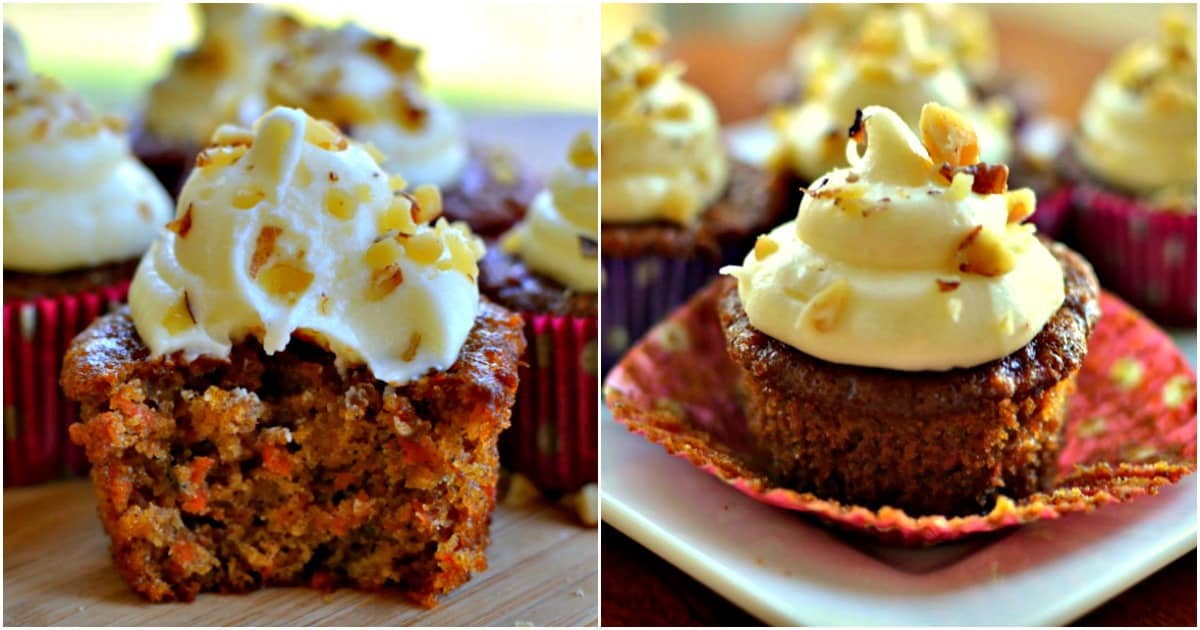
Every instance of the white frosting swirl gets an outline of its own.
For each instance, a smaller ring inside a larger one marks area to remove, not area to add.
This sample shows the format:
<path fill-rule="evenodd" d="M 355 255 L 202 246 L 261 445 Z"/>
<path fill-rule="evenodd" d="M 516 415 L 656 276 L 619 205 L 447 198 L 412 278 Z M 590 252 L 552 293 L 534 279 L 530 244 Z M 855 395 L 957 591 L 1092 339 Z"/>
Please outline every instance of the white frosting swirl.
<path fill-rule="evenodd" d="M 847 48 L 830 53 L 815 67 L 807 84 L 805 101 L 797 107 L 777 115 L 775 122 L 777 130 L 783 138 L 783 158 L 798 173 L 810 180 L 834 168 L 845 165 L 843 150 L 846 131 L 853 122 L 856 110 L 874 104 L 892 109 L 915 130 L 924 103 L 935 102 L 960 111 L 972 122 L 979 136 L 984 160 L 990 163 L 1006 162 L 1011 152 L 1011 110 L 1002 100 L 983 105 L 976 102 L 964 75 L 945 46 L 930 38 L 926 21 L 913 9 L 872 12 Z"/>
<path fill-rule="evenodd" d="M 131 155 L 122 119 L 97 116 L 74 94 L 51 78 L 19 73 L 5 77 L 4 120 L 4 214 L 4 268 L 24 272 L 53 273 L 134 259 L 147 249 L 158 228 L 170 218 L 171 200 L 149 171 Z M 14 63 L 6 41 L 6 64 Z"/>
<path fill-rule="evenodd" d="M 1097 176 L 1119 187 L 1144 195 L 1179 196 L 1189 199 L 1188 207 L 1195 208 L 1196 174 L 1197 94 L 1194 26 L 1174 13 L 1165 18 L 1161 40 L 1137 42 L 1121 53 L 1096 83 L 1082 110 L 1079 135 L 1076 147 L 1078 155 L 1086 168 Z"/>
<path fill-rule="evenodd" d="M 337 29 L 310 28 L 290 42 L 287 52 L 273 74 L 268 89 L 268 97 L 272 104 L 300 107 L 316 117 L 333 121 L 357 140 L 370 143 L 384 155 L 384 169 L 402 174 L 409 182 L 449 187 L 458 182 L 468 162 L 469 150 L 459 117 L 444 104 L 425 95 L 417 67 L 421 50 L 399 44 L 390 39 L 376 36 L 350 22 Z"/>
<path fill-rule="evenodd" d="M 604 163 L 602 182 L 601 212 L 604 222 L 629 223 L 663 220 L 687 225 L 724 192 L 728 183 L 729 167 L 716 111 L 709 99 L 693 87 L 679 80 L 682 69 L 677 66 L 663 66 L 655 51 L 664 39 L 660 32 L 649 28 L 640 28 L 628 40 L 617 45 L 604 56 L 602 67 L 602 118 L 601 141 Z"/>
<path fill-rule="evenodd" d="M 219 125 L 226 123 L 251 124 L 266 108 L 264 88 L 273 64 L 286 40 L 300 25 L 288 15 L 255 4 L 201 4 L 199 9 L 203 17 L 204 28 L 201 39 L 195 49 L 181 53 L 174 58 L 167 75 L 151 88 L 145 114 L 145 127 L 159 139 L 199 147 Z"/>
<path fill-rule="evenodd" d="M 597 254 L 596 243 L 598 237 L 597 158 L 590 138 L 585 132 L 574 141 L 569 154 L 569 165 L 559 171 L 551 178 L 548 190 L 541 191 L 533 200 L 524 219 L 501 239 L 505 251 L 519 256 L 531 270 L 554 279 L 568 288 L 581 292 L 596 292 L 598 288 Z"/>
<path fill-rule="evenodd" d="M 738 279 L 738 292 L 749 319 L 757 329 L 812 356 L 838 363 L 902 370 L 942 370 L 973 366 L 1008 355 L 1034 338 L 1064 300 L 1063 271 L 1054 257 L 1034 236 L 1032 225 L 1018 223 L 1032 213 L 1035 198 L 1027 189 L 998 194 L 974 193 L 972 175 L 960 172 L 949 185 L 926 149 L 897 113 L 877 106 L 864 110 L 868 148 L 863 156 L 851 151 L 851 167 L 827 173 L 804 198 L 797 217 L 763 237 L 741 265 L 721 270 Z M 929 126 L 933 134 L 952 128 L 949 138 L 968 137 L 952 116 L 947 124 Z"/>
<path fill-rule="evenodd" d="M 368 151 L 299 110 L 275 107 L 256 123 L 253 131 L 219 128 L 181 192 L 177 216 L 144 257 L 130 290 L 130 304 L 138 332 L 155 356 L 182 350 L 186 356 L 227 357 L 233 344 L 253 335 L 269 354 L 284 349 L 293 335 L 318 342 L 336 354 L 339 365 L 366 363 L 377 379 L 399 384 L 418 378 L 429 370 L 445 370 L 454 363 L 478 313 L 477 263 L 484 246 L 466 227 L 440 219 L 433 226 L 427 223 L 440 209 L 440 197 L 434 187 L 418 187 L 410 197 L 393 188 L 404 184 L 384 174 Z"/>
<path fill-rule="evenodd" d="M 948 51 L 973 83 L 985 83 L 994 75 L 997 65 L 995 41 L 990 22 L 985 11 L 971 5 L 950 3 L 894 4 L 861 4 L 832 3 L 813 5 L 805 18 L 791 53 L 792 65 L 803 85 L 817 68 L 825 66 L 852 43 L 861 25 L 874 16 L 892 14 L 888 19 L 894 19 L 895 13 L 906 12 L 914 14 L 923 22 L 935 45 Z"/>

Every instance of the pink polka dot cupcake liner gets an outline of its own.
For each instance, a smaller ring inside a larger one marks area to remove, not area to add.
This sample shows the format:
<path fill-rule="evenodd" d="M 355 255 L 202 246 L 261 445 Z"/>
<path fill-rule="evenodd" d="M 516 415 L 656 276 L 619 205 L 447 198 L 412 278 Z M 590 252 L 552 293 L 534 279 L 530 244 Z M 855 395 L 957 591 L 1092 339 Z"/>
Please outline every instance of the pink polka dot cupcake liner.
<path fill-rule="evenodd" d="M 1070 399 L 1066 426 L 1052 489 L 1019 499 L 1000 495 L 988 512 L 966 515 L 910 515 L 899 509 L 856 505 L 776 485 L 754 468 L 755 455 L 737 390 L 738 368 L 728 356 L 717 312 L 717 286 L 706 288 L 651 331 L 613 369 L 605 381 L 605 398 L 617 422 L 757 501 L 803 514 L 829 526 L 895 545 L 924 546 L 948 542 L 1046 519 L 1057 519 L 1148 496 L 1194 472 L 1196 461 L 1196 378 L 1187 361 L 1164 332 L 1116 296 L 1104 291 L 1100 299 L 1102 316 L 1089 341 L 1089 352 L 1077 376 L 1077 393 Z"/>
<path fill-rule="evenodd" d="M 1196 321 L 1196 215 L 1194 211 L 1183 213 L 1160 210 L 1144 203 L 1088 184 L 1078 184 L 1072 192 L 1075 232 L 1080 251 L 1092 262 L 1103 286 L 1120 294 L 1148 315 L 1164 324 L 1191 325 Z"/>
<path fill-rule="evenodd" d="M 596 481 L 598 473 L 598 415 L 599 389 L 597 339 L 597 318 L 524 313 L 524 332 L 528 345 L 519 370 L 519 383 L 510 428 L 501 434 L 500 446 L 502 464 L 527 476 L 540 488 L 547 491 L 568 491 Z"/>
<path fill-rule="evenodd" d="M 100 315 L 114 309 L 125 301 L 129 283 L 126 281 L 114 286 L 100 288 L 84 293 L 8 301 L 3 304 L 4 349 L 4 483 L 6 487 L 40 483 L 67 475 L 83 474 L 89 468 L 82 448 L 71 444 L 66 429 L 79 418 L 78 406 L 63 395 L 59 383 L 63 357 L 72 339 Z"/>
<path fill-rule="evenodd" d="M 1038 233 L 1060 241 L 1070 228 L 1072 209 L 1072 196 L 1070 187 L 1065 187 L 1043 197 L 1039 197 L 1036 211 L 1030 220 L 1036 225 Z"/>

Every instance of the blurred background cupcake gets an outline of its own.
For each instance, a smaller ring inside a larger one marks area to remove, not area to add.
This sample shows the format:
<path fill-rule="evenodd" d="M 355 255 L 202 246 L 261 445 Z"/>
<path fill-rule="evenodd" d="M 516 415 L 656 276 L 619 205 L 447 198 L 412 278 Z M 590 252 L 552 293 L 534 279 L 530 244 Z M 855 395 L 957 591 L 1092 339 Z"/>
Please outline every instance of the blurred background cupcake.
<path fill-rule="evenodd" d="M 544 491 L 574 490 L 597 480 L 598 426 L 597 330 L 598 322 L 598 158 L 589 132 L 581 134 L 571 143 L 566 163 L 549 180 L 548 187 L 536 195 L 525 218 L 490 248 L 480 263 L 480 290 L 484 295 L 523 316 L 527 346 L 519 375 L 520 381 L 510 429 L 501 436 L 501 463 L 507 468 L 525 475 Z"/>
<path fill-rule="evenodd" d="M 716 110 L 702 91 L 682 81 L 683 65 L 664 61 L 659 51 L 667 36 L 655 26 L 637 26 L 629 36 L 610 48 L 602 59 L 601 136 L 602 303 L 606 304 L 602 338 L 603 369 L 607 370 L 634 340 L 713 276 L 720 265 L 737 257 L 757 232 L 778 222 L 787 206 L 788 192 L 784 176 L 729 158 Z"/>
<path fill-rule="evenodd" d="M 1063 161 L 1073 182 L 1072 197 L 1076 235 L 1082 252 L 1094 263 L 1103 283 L 1161 321 L 1186 325 L 1196 319 L 1196 90 L 1195 23 L 1180 12 L 1166 15 L 1157 38 L 1138 41 L 1122 51 L 1095 83 L 1082 110 L 1071 153 Z"/>
<path fill-rule="evenodd" d="M 39 482 L 85 465 L 81 451 L 69 445 L 65 428 L 76 419 L 77 408 L 62 396 L 57 385 L 62 356 L 74 335 L 113 305 L 123 301 L 138 259 L 173 212 L 170 198 L 147 169 L 132 156 L 122 118 L 98 114 L 56 79 L 34 73 L 27 63 L 20 36 L 6 25 L 4 33 L 4 238 L 5 484 L 12 485 Z"/>

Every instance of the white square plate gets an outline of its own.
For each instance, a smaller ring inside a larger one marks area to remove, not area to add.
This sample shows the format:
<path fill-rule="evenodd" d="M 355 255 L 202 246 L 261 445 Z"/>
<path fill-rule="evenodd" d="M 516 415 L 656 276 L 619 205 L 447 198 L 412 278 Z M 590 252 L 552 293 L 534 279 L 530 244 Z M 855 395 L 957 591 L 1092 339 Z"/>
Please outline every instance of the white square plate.
<path fill-rule="evenodd" d="M 755 501 L 617 424 L 605 409 L 602 425 L 601 518 L 763 621 L 777 625 L 1058 625 L 1070 622 L 1196 547 L 1197 488 L 1195 474 L 1153 497 L 1020 527 L 1006 534 L 924 550 L 906 550 L 848 540 L 799 515 Z"/>
<path fill-rule="evenodd" d="M 850 540 L 795 513 L 759 503 L 622 427 L 604 408 L 602 426 L 601 503 L 602 519 L 763 621 L 778 625 L 1052 625 L 1067 624 L 1196 547 L 1197 486 L 1195 474 L 1154 496 L 1052 521 L 1038 522 L 984 538 L 923 550 L 907 550 Z M 771 133 L 760 120 L 737 126 L 727 137 L 736 156 L 755 163 L 771 152 Z M 1173 332 L 1172 336 L 1195 367 L 1196 332 Z"/>

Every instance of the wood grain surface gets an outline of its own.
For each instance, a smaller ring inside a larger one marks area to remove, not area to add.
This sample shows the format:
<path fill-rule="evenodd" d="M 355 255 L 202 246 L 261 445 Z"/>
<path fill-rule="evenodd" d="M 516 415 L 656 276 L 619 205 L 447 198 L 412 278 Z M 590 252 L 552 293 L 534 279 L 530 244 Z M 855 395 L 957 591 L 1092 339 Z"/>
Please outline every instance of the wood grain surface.
<path fill-rule="evenodd" d="M 330 594 L 307 588 L 269 588 L 245 595 L 202 594 L 192 603 L 148 604 L 132 593 L 114 569 L 108 554 L 108 540 L 95 513 L 95 501 L 89 481 L 79 480 L 4 491 L 4 625 L 16 625 L 293 625 L 436 625 L 440 626 L 517 625 L 560 626 L 597 625 L 597 529 L 580 526 L 573 514 L 545 501 L 520 508 L 501 506 L 494 516 L 488 568 L 430 610 L 414 606 L 395 594 L 358 592 L 342 588 Z"/>

